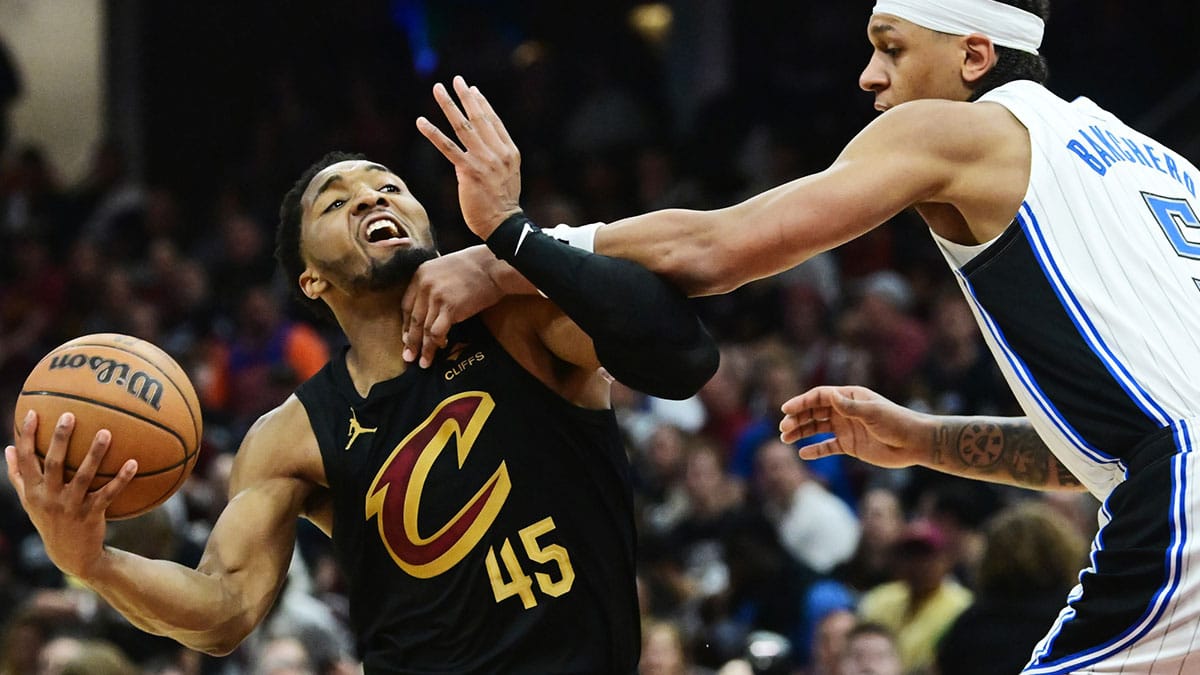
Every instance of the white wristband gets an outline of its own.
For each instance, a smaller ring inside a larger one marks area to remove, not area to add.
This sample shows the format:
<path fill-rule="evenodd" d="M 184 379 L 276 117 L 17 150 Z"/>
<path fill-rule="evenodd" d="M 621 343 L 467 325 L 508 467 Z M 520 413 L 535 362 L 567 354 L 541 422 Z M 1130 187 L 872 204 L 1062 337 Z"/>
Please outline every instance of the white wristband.
<path fill-rule="evenodd" d="M 575 227 L 564 224 L 559 224 L 553 228 L 542 230 L 553 238 L 575 248 L 594 253 L 594 242 L 597 229 L 602 226 L 604 222 L 599 222 Z"/>

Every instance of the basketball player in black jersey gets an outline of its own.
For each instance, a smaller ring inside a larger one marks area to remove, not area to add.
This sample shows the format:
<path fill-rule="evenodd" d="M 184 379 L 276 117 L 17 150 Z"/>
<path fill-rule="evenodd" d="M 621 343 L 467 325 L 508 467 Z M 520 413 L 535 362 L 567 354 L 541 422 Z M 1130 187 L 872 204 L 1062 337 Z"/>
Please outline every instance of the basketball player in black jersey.
<path fill-rule="evenodd" d="M 104 508 L 137 471 L 132 459 L 104 489 L 86 493 L 109 437 L 98 433 L 87 461 L 71 481 L 38 463 L 30 439 L 8 448 L 9 474 L 54 563 L 92 588 L 137 626 L 212 655 L 231 652 L 266 615 L 281 588 L 293 553 L 298 517 L 308 518 L 330 536 L 349 585 L 352 621 L 366 673 L 627 673 L 635 670 L 640 646 L 634 563 L 635 539 L 628 468 L 609 401 L 609 374 L 656 395 L 678 397 L 694 394 L 716 368 L 716 347 L 681 295 L 638 265 L 579 252 L 542 233 L 523 217 L 512 218 L 489 245 L 558 303 L 536 296 L 509 300 L 452 329 L 427 369 L 409 367 L 402 356 L 400 299 L 417 264 L 437 254 L 426 213 L 402 180 L 382 165 L 336 153 L 313 165 L 283 201 L 278 256 L 306 299 L 329 310 L 345 333 L 350 345 L 279 407 L 263 416 L 244 437 L 232 472 L 230 502 L 216 524 L 197 570 L 104 547 Z M 59 468 L 74 421 L 68 413 L 57 424 L 45 465 Z M 26 422 L 20 438 L 35 439 L 36 418 Z"/>

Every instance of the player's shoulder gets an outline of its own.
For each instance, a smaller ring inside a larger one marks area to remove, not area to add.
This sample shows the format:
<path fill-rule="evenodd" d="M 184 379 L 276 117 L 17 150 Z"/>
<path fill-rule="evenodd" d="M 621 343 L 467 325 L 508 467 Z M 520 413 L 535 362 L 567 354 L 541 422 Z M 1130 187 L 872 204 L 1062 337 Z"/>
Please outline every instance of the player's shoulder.
<path fill-rule="evenodd" d="M 323 471 L 318 443 L 306 410 L 298 398 L 293 394 L 277 407 L 259 417 L 245 434 L 238 451 L 235 467 L 240 473 L 263 477 L 279 476 L 302 477 L 321 482 Z"/>
<path fill-rule="evenodd" d="M 1020 163 L 1030 150 L 1030 137 L 1024 125 L 1002 104 L 983 101 L 971 103 L 958 101 L 920 100 L 902 103 L 886 111 L 866 127 L 860 140 L 865 142 L 864 147 L 876 151 L 886 150 L 916 160 L 922 157 L 939 163 L 952 173 L 966 168 L 1005 165 L 1011 161 Z"/>
<path fill-rule="evenodd" d="M 967 102 L 931 99 L 922 99 L 904 103 L 888 110 L 873 123 L 895 140 L 916 147 L 925 147 L 936 152 L 975 159 L 979 155 L 993 151 L 1010 149 L 1013 144 L 1030 144 L 1027 130 L 1012 112 L 1002 104 L 989 101 Z"/>

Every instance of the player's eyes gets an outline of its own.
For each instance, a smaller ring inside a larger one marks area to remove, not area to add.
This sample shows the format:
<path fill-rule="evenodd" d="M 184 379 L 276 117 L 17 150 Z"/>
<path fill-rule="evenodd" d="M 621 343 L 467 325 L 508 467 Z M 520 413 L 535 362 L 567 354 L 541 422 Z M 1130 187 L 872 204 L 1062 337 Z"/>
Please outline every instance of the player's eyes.
<path fill-rule="evenodd" d="M 343 200 L 338 199 L 333 201 L 329 204 L 324 211 L 324 213 L 327 213 L 343 206 L 346 202 Z"/>
<path fill-rule="evenodd" d="M 382 187 L 379 190 L 383 192 L 387 192 L 398 193 L 401 191 L 399 187 L 395 185 L 391 184 L 387 184 Z"/>

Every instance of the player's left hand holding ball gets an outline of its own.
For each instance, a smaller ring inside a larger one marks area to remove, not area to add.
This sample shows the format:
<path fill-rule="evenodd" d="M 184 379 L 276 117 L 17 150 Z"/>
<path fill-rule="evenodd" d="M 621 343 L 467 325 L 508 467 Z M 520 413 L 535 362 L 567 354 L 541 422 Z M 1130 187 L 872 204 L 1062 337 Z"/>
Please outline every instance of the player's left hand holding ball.
<path fill-rule="evenodd" d="M 91 568 L 103 556 L 106 527 L 105 512 L 111 502 L 134 477 L 137 467 L 136 460 L 127 460 L 113 479 L 94 491 L 89 489 L 111 440 L 111 433 L 105 429 L 97 432 L 83 461 L 69 480 L 64 480 L 65 456 L 75 424 L 74 414 L 65 413 L 56 421 L 50 420 L 55 426 L 44 460 L 40 462 L 35 453 L 35 440 L 39 421 L 32 411 L 19 422 L 20 432 L 14 444 L 5 449 L 8 475 L 26 511 L 42 537 L 48 556 L 65 573 L 86 579 Z"/>

